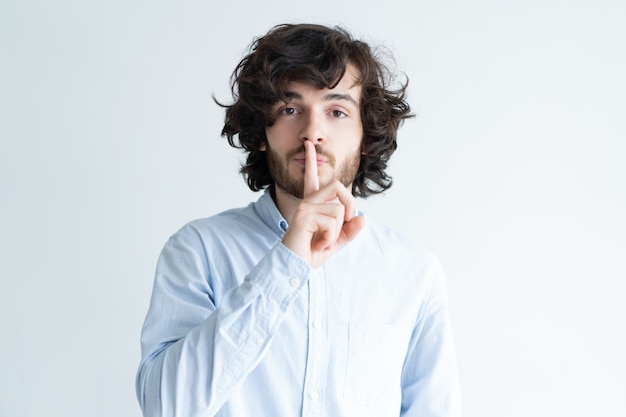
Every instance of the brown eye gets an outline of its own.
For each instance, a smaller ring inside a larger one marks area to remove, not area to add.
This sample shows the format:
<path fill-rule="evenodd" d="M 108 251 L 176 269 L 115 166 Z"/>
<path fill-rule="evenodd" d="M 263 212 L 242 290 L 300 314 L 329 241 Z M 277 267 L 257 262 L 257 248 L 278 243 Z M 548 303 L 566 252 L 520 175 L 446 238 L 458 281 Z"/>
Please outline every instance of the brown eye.
<path fill-rule="evenodd" d="M 286 107 L 282 109 L 281 109 L 279 113 L 279 114 L 284 115 L 293 115 L 298 113 L 298 110 L 292 107 Z"/>

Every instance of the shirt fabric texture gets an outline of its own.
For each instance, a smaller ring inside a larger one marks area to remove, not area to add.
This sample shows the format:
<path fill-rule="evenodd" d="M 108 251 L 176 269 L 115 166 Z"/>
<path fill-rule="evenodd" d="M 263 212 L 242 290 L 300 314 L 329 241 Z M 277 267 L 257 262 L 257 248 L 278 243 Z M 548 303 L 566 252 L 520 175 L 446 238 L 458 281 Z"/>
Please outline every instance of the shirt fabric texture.
<path fill-rule="evenodd" d="M 282 244 L 281 239 L 288 226 L 267 191 L 252 204 L 188 223 L 166 241 L 158 261 L 152 296 L 141 334 L 141 358 L 136 381 L 137 396 L 145 417 L 169 416 L 270 417 L 318 416 L 339 417 L 457 417 L 461 415 L 456 363 L 448 313 L 445 277 L 435 256 L 400 235 L 367 219 L 363 230 L 319 268 L 314 269 Z"/>

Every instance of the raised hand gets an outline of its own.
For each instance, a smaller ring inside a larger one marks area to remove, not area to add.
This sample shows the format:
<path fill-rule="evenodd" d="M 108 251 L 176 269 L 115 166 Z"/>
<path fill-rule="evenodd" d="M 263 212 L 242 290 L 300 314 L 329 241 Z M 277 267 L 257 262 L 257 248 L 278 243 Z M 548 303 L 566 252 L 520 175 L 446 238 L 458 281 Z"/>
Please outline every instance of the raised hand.
<path fill-rule="evenodd" d="M 285 245 L 315 268 L 320 266 L 341 247 L 355 237 L 366 223 L 362 216 L 355 216 L 356 201 L 348 189 L 340 181 L 334 181 L 320 188 L 317 163 L 317 156 L 314 144 L 307 140 L 305 147 L 304 197 L 298 206 L 283 239 Z"/>

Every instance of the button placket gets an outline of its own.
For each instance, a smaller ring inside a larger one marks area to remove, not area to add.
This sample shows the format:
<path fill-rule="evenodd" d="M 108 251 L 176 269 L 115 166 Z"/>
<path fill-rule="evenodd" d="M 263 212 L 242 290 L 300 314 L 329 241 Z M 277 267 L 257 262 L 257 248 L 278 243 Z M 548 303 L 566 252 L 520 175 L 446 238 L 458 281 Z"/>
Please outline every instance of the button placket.
<path fill-rule="evenodd" d="M 326 386 L 328 370 L 329 350 L 327 335 L 325 331 L 325 313 L 327 302 L 326 276 L 325 268 L 321 267 L 315 270 L 308 283 L 309 287 L 309 312 L 307 365 L 305 382 L 303 416 L 323 415 L 324 394 Z"/>

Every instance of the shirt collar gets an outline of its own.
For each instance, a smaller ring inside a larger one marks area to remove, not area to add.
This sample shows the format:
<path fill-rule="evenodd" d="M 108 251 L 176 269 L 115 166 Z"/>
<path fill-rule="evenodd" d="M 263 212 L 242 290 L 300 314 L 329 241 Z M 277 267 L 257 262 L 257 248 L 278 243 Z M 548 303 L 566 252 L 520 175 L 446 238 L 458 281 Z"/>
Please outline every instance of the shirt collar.
<path fill-rule="evenodd" d="M 262 196 L 257 200 L 254 206 L 257 213 L 264 223 L 274 231 L 277 235 L 282 237 L 289 225 L 279 211 L 271 195 L 270 189 L 269 188 L 264 191 Z"/>
<path fill-rule="evenodd" d="M 259 199 L 255 202 L 255 209 L 257 213 L 266 225 L 272 229 L 278 236 L 282 237 L 287 230 L 288 224 L 278 209 L 271 194 L 270 188 L 267 188 Z M 356 206 L 354 215 L 364 215 Z"/>

